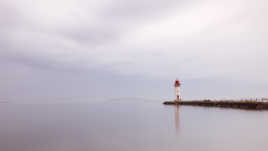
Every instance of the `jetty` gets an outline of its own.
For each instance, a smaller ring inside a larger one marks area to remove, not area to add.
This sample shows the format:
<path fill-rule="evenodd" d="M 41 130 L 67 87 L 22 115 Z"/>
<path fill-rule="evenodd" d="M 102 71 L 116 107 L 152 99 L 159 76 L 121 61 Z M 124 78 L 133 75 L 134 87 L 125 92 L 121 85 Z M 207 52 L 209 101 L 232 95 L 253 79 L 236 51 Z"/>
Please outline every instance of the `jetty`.
<path fill-rule="evenodd" d="M 252 100 L 240 101 L 242 100 L 237 101 L 231 100 L 233 101 L 223 100 L 218 100 L 220 101 L 214 100 L 199 100 L 195 101 L 195 100 L 191 101 L 187 101 L 179 100 L 181 101 L 174 100 L 176 101 L 166 101 L 162 104 L 169 105 L 182 105 L 197 106 L 212 107 L 229 108 L 239 109 L 256 110 L 268 110 L 268 102 L 265 102 Z"/>
<path fill-rule="evenodd" d="M 268 98 L 256 99 L 257 100 L 252 99 L 240 100 L 212 100 L 208 99 L 200 100 L 182 100 L 181 95 L 181 83 L 177 78 L 174 83 L 175 91 L 175 100 L 173 101 L 166 101 L 162 104 L 169 105 L 186 105 L 197 106 L 212 107 L 231 108 L 238 109 L 257 110 L 268 110 Z"/>

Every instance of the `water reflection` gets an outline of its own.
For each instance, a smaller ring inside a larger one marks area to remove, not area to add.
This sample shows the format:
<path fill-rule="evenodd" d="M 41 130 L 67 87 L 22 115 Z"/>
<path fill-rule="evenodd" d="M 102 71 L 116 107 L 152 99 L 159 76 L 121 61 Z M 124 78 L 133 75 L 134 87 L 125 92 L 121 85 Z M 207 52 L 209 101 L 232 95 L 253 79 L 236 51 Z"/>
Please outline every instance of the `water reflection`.
<path fill-rule="evenodd" d="M 106 150 L 127 151 L 160 151 L 164 150 L 175 151 L 179 150 L 200 151 L 241 151 L 266 150 L 267 146 L 268 134 L 266 132 L 268 125 L 268 112 L 252 112 L 228 109 L 194 107 L 186 106 L 164 106 L 164 110 L 162 104 L 142 102 L 134 103 L 126 102 L 121 103 L 108 103 L 84 104 L 35 105 L 11 105 L 9 104 L 0 106 L 0 119 L 1 123 L 0 132 L 0 151 L 77 151 L 101 151 Z"/>
<path fill-rule="evenodd" d="M 175 111 L 174 112 L 175 116 L 174 114 L 175 122 L 176 134 L 178 135 L 179 134 L 180 124 L 180 117 L 179 110 L 179 106 L 175 106 L 174 109 Z"/>

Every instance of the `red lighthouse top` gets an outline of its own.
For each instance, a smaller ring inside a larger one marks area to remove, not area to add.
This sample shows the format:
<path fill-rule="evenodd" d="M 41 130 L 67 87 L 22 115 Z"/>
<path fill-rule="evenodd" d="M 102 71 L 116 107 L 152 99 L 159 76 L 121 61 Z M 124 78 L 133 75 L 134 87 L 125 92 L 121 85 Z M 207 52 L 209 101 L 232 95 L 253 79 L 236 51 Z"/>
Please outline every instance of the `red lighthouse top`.
<path fill-rule="evenodd" d="M 178 79 L 176 79 L 174 86 L 176 87 L 180 87 L 181 85 Z"/>

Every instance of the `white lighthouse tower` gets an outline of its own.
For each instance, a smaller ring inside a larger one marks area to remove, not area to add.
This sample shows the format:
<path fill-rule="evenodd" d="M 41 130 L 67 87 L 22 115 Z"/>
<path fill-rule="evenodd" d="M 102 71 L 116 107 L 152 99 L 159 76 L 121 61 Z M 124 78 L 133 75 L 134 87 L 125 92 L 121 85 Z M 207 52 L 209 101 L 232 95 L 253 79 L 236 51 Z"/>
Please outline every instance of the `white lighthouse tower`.
<path fill-rule="evenodd" d="M 177 79 L 176 79 L 174 84 L 175 88 L 175 92 L 176 100 L 174 101 L 180 101 L 181 99 L 180 91 L 180 87 L 181 85 L 179 80 Z"/>

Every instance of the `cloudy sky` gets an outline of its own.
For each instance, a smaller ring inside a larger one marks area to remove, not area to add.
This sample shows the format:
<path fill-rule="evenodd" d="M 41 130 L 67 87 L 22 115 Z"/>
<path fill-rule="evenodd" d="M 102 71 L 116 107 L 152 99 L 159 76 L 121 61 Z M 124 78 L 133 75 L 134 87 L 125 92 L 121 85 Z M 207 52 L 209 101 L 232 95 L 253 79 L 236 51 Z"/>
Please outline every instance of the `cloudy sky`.
<path fill-rule="evenodd" d="M 268 12 L 267 8 L 268 2 L 264 0 L 168 0 L 79 0 L 0 0 L 0 93 L 1 99 L 8 99 L 14 101 L 33 99 L 45 101 L 52 98 L 105 98 L 139 97 L 161 99 L 169 99 L 173 97 L 173 90 L 172 85 L 175 78 L 182 80 L 183 97 L 187 99 L 202 98 L 229 98 L 252 97 L 267 97 L 268 81 L 267 75 L 268 55 L 267 45 L 268 33 Z"/>

